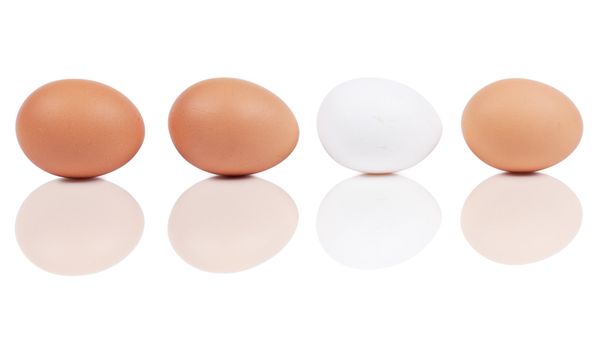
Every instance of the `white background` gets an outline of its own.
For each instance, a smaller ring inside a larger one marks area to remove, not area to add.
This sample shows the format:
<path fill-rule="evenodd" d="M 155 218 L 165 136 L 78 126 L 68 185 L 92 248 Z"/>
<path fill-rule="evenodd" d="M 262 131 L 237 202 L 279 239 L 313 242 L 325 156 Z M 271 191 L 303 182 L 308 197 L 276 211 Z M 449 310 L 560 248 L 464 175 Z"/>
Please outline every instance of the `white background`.
<path fill-rule="evenodd" d="M 137 348 L 284 349 L 341 348 L 345 349 L 448 348 L 485 349 L 602 349 L 606 348 L 607 274 L 605 203 L 607 188 L 605 181 L 607 52 L 605 48 L 606 12 L 599 1 L 298 1 L 99 1 L 6 1 L 0 4 L 0 145 L 2 160 L 0 254 L 0 349 L 108 349 Z M 14 224 L 20 205 L 33 190 L 55 178 L 32 165 L 19 149 L 14 132 L 15 117 L 22 101 L 39 85 L 61 78 L 83 78 L 101 81 L 125 93 L 141 111 L 146 125 L 146 139 L 138 155 L 127 165 L 103 178 L 129 191 L 145 214 L 145 230 L 138 245 L 123 261 L 104 271 L 75 278 L 51 274 L 29 262 L 16 242 Z M 300 222 L 291 240 L 277 255 L 260 265 L 240 273 L 220 274 L 201 271 L 185 263 L 173 250 L 167 234 L 168 217 L 175 202 L 188 187 L 210 176 L 186 163 L 175 150 L 168 135 L 167 118 L 171 103 L 182 90 L 201 79 L 228 75 L 253 81 L 273 91 L 291 107 L 300 125 L 301 137 L 295 152 L 279 166 L 258 175 L 285 190 L 297 204 Z M 338 183 L 357 174 L 332 162 L 317 139 L 315 127 L 316 110 L 325 94 L 339 82 L 364 75 L 395 79 L 419 91 L 434 105 L 445 127 L 440 144 L 426 160 L 401 174 L 425 187 L 439 203 L 443 215 L 440 229 L 424 250 L 406 262 L 381 270 L 357 270 L 333 260 L 321 246 L 315 227 L 317 210 L 326 193 Z M 509 77 L 533 78 L 559 88 L 575 102 L 584 117 L 585 133 L 578 150 L 563 163 L 544 171 L 572 188 L 582 204 L 584 217 L 580 232 L 561 252 L 537 263 L 515 266 L 499 264 L 482 256 L 468 244 L 460 227 L 460 213 L 467 195 L 482 181 L 499 172 L 483 164 L 466 148 L 459 126 L 462 109 L 475 91 L 492 81 Z"/>

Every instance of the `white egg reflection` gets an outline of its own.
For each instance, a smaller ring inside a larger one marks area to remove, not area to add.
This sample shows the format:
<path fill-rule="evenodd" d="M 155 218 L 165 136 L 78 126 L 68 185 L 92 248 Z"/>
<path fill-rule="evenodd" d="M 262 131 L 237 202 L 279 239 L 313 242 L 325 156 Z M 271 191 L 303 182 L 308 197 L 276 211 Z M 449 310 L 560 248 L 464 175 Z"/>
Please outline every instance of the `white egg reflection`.
<path fill-rule="evenodd" d="M 413 181 L 398 175 L 379 176 L 375 175 L 362 175 L 345 180 L 334 187 L 325 197 L 319 209 L 317 220 L 317 228 L 320 241 L 327 253 L 338 262 L 351 267 L 363 269 L 373 269 L 391 266 L 411 258 L 423 249 L 432 239 L 440 226 L 441 218 L 441 210 L 433 196 L 425 189 Z"/>
<path fill-rule="evenodd" d="M 568 245 L 576 235 L 580 227 L 582 219 L 582 207 L 575 193 L 559 180 L 544 174 L 537 174 L 527 175 L 500 174 L 489 178 L 475 188 L 468 197 L 462 210 L 461 223 L 463 232 L 470 245 L 482 255 L 494 261 L 505 264 L 526 264 L 544 259 L 558 252 Z"/>
<path fill-rule="evenodd" d="M 169 237 L 174 249 L 181 258 L 196 268 L 211 272 L 237 272 L 253 267 L 269 259 L 281 250 L 290 240 L 297 226 L 298 218 L 297 207 L 289 195 L 279 187 L 269 182 L 253 176 L 241 178 L 231 178 L 215 177 L 202 181 L 188 189 L 176 202 L 169 219 Z"/>
<path fill-rule="evenodd" d="M 16 237 L 20 247 L 29 260 L 39 267 L 49 272 L 62 275 L 80 275 L 94 273 L 106 269 L 122 260 L 132 251 L 139 241 L 143 231 L 144 221 L 143 214 L 138 204 L 131 195 L 119 186 L 100 179 L 81 181 L 59 179 L 46 183 L 31 193 L 23 203 L 16 218 Z"/>

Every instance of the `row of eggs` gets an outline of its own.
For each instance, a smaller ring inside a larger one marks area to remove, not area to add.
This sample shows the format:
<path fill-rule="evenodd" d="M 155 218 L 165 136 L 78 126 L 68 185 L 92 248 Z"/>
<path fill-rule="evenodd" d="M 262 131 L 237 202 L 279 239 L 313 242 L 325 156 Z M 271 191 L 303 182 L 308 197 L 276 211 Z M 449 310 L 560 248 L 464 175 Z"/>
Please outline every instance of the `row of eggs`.
<path fill-rule="evenodd" d="M 103 175 L 124 165 L 137 153 L 144 140 L 144 123 L 139 111 L 127 97 L 109 86 L 89 80 L 70 79 L 52 82 L 37 89 L 26 99 L 18 113 L 16 131 L 20 147 L 32 162 L 49 173 L 68 178 L 88 178 Z M 299 128 L 293 113 L 281 99 L 263 87 L 244 80 L 229 78 L 218 78 L 202 81 L 186 89 L 174 102 L 169 115 L 169 131 L 176 149 L 188 162 L 201 169 L 218 175 L 239 176 L 261 172 L 276 165 L 289 156 L 298 142 Z M 431 104 L 413 89 L 394 81 L 376 78 L 361 78 L 345 82 L 332 89 L 321 103 L 317 123 L 319 137 L 325 149 L 334 160 L 344 166 L 364 173 L 377 174 L 396 172 L 413 166 L 430 154 L 439 141 L 442 131 L 441 121 Z M 581 139 L 583 127 L 581 117 L 573 102 L 558 90 L 542 83 L 525 79 L 507 79 L 492 83 L 478 91 L 466 105 L 462 119 L 462 131 L 468 146 L 482 161 L 498 169 L 513 172 L 532 172 L 549 167 L 565 159 L 576 147 Z"/>

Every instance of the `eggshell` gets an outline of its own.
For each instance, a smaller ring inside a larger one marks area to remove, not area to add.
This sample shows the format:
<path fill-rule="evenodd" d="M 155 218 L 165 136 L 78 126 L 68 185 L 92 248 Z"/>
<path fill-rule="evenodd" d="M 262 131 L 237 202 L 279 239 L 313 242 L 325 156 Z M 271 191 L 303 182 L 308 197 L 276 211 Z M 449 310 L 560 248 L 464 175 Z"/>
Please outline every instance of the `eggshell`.
<path fill-rule="evenodd" d="M 137 109 L 126 97 L 116 90 L 106 85 L 97 82 L 86 80 L 69 79 L 52 82 L 41 87 L 35 91 L 25 100 L 18 114 L 16 125 L 17 138 L 22 149 L 29 159 L 40 168 L 52 174 L 72 178 L 85 178 L 103 175 L 124 165 L 137 153 L 144 139 L 144 126 L 143 121 Z"/>
<path fill-rule="evenodd" d="M 437 114 L 428 101 L 413 89 L 394 81 L 376 78 L 359 78 L 342 83 L 329 92 L 320 106 L 317 122 L 319 138 L 326 151 L 338 163 L 351 169 L 366 173 L 391 173 L 411 167 L 429 155 L 438 143 L 442 132 L 441 122 Z"/>
<path fill-rule="evenodd" d="M 274 94 L 262 87 L 247 81 L 230 78 L 219 78 L 202 81 L 188 88 L 177 98 L 170 112 L 169 127 L 171 138 L 179 153 L 189 162 L 202 170 L 221 175 L 236 176 L 252 174 L 271 168 L 285 159 L 293 150 L 297 144 L 299 133 L 298 125 L 294 116 L 286 104 Z"/>
<path fill-rule="evenodd" d="M 490 84 L 474 95 L 465 108 L 462 120 L 463 135 L 470 149 L 484 162 L 498 169 L 513 172 L 533 172 L 555 165 L 567 157 L 577 146 L 581 139 L 583 126 L 580 114 L 573 102 L 558 90 L 539 82 L 523 79 L 507 79 Z"/>

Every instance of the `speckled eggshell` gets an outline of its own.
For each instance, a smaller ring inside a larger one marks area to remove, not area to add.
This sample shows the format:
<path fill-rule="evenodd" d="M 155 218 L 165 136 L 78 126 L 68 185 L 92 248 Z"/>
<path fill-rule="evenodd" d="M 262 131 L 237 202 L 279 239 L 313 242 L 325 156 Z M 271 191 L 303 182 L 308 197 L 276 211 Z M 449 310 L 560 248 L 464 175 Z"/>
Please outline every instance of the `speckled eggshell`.
<path fill-rule="evenodd" d="M 218 78 L 202 81 L 186 89 L 175 101 L 170 112 L 169 121 L 169 128 L 172 141 L 179 152 L 188 162 L 205 171 L 221 175 L 232 176 L 248 175 L 266 170 L 283 161 L 293 150 L 297 144 L 299 133 L 297 121 L 288 106 L 279 98 L 267 89 L 247 81 L 231 78 Z"/>
<path fill-rule="evenodd" d="M 557 89 L 539 82 L 525 79 L 506 79 L 488 85 L 474 95 L 465 108 L 462 119 L 462 129 L 465 140 L 472 151 L 484 162 L 498 169 L 513 172 L 533 172 L 553 166 L 569 156 L 577 146 L 582 136 L 583 124 L 579 111 L 571 100 Z"/>
<path fill-rule="evenodd" d="M 144 139 L 144 123 L 137 109 L 129 99 L 116 90 L 106 85 L 89 80 L 69 79 L 49 83 L 35 90 L 25 101 L 19 110 L 16 125 L 17 138 L 22 149 L 29 159 L 40 168 L 54 175 L 72 178 L 90 178 L 108 173 L 124 165 L 137 153 Z"/>

